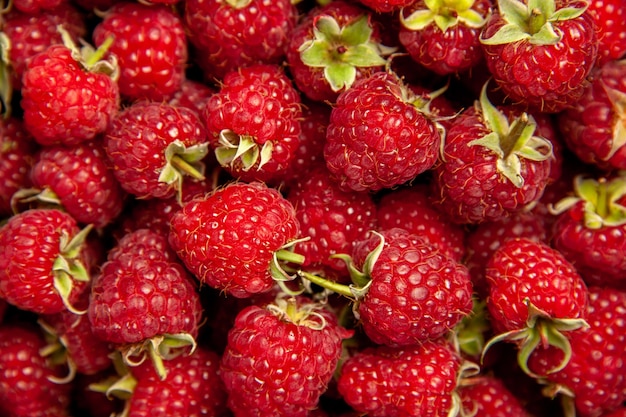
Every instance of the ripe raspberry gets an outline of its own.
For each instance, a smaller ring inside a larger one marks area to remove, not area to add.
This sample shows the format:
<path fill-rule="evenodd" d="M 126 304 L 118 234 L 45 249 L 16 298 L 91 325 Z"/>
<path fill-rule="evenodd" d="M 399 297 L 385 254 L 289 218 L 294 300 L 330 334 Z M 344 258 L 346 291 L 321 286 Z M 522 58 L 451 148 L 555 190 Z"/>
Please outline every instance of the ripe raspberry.
<path fill-rule="evenodd" d="M 588 13 L 592 16 L 595 23 L 598 34 L 598 60 L 597 65 L 602 66 L 609 62 L 616 61 L 622 58 L 626 55 L 626 11 L 621 0 L 593 0 L 588 2 Z"/>
<path fill-rule="evenodd" d="M 359 2 L 371 9 L 377 12 L 382 13 L 388 13 L 401 10 L 404 7 L 410 6 L 415 0 L 359 0 Z"/>
<path fill-rule="evenodd" d="M 481 31 L 491 11 L 491 0 L 456 1 L 442 0 L 432 1 L 418 0 L 400 12 L 400 20 L 402 24 L 398 34 L 400 42 L 412 58 L 418 63 L 439 75 L 456 74 L 469 70 L 477 65 L 483 58 L 482 46 L 479 39 Z"/>
<path fill-rule="evenodd" d="M 493 13 L 480 34 L 487 65 L 497 84 L 512 101 L 533 107 L 543 112 L 556 113 L 576 103 L 581 97 L 588 76 L 596 61 L 598 42 L 593 18 L 586 11 L 586 2 L 558 0 L 548 0 L 537 3 L 514 0 L 498 0 L 499 11 Z"/>
<path fill-rule="evenodd" d="M 460 372 L 461 359 L 448 344 L 440 339 L 406 347 L 396 348 L 386 346 L 372 347 L 361 350 L 345 361 L 341 367 L 338 383 L 338 390 L 344 400 L 355 410 L 372 417 L 386 417 L 437 416 L 456 415 L 451 412 L 454 402 L 454 392 Z"/>
<path fill-rule="evenodd" d="M 382 36 L 383 26 L 374 13 L 356 4 L 341 0 L 313 8 L 302 18 L 291 34 L 286 56 L 290 72 L 298 88 L 305 96 L 314 101 L 335 102 L 339 94 L 347 90 L 358 80 L 367 78 L 375 72 L 383 71 L 386 61 L 384 57 L 392 50 L 382 45 Z"/>
<path fill-rule="evenodd" d="M 463 265 L 445 255 L 427 242 L 403 229 L 396 228 L 382 231 L 379 236 L 372 234 L 368 238 L 355 244 L 352 258 L 356 268 L 365 272 L 371 280 L 366 289 L 366 293 L 358 305 L 358 311 L 363 329 L 370 339 L 376 343 L 391 345 L 411 345 L 429 339 L 435 339 L 445 335 L 472 311 L 472 288 L 469 273 Z M 371 257 L 373 252 L 377 254 L 375 261 Z M 383 243 L 382 249 L 377 248 L 381 243 L 381 235 Z"/>
<path fill-rule="evenodd" d="M 452 222 L 464 224 L 498 220 L 522 209 L 528 204 L 539 200 L 549 180 L 553 152 L 551 141 L 538 135 L 537 126 L 533 116 L 514 108 L 492 105 L 487 96 L 487 84 L 484 85 L 480 98 L 473 107 L 468 108 L 452 121 L 447 133 L 441 163 L 436 166 L 433 184 L 435 206 L 445 212 Z"/>
<path fill-rule="evenodd" d="M 63 43 L 61 34 L 56 27 L 60 25 L 67 31 L 75 42 L 87 35 L 87 31 L 84 14 L 69 3 L 64 2 L 56 8 L 33 14 L 21 12 L 14 8 L 3 14 L 2 31 L 3 36 L 2 45 L 3 50 L 8 49 L 9 73 L 12 89 L 16 91 L 21 90 L 23 71 L 32 57 L 48 48 L 49 46 Z"/>
<path fill-rule="evenodd" d="M 204 165 L 202 161 L 208 152 L 205 128 L 198 116 L 193 110 L 183 107 L 176 107 L 166 103 L 139 101 L 123 109 L 113 121 L 104 138 L 104 147 L 113 167 L 114 174 L 124 190 L 140 198 L 168 198 L 181 193 L 184 186 L 184 176 L 189 175 L 203 180 Z"/>
<path fill-rule="evenodd" d="M 144 357 L 149 352 L 161 377 L 165 372 L 159 357 L 171 357 L 167 346 L 184 347 L 190 344 L 194 346 L 202 311 L 195 283 L 192 278 L 179 262 L 176 256 L 171 250 L 164 235 L 145 229 L 140 229 L 124 236 L 109 253 L 106 261 L 101 267 L 101 272 L 92 285 L 88 315 L 94 334 L 101 339 L 117 345 L 127 362 L 134 363 L 134 356 Z"/>
<path fill-rule="evenodd" d="M 38 153 L 31 172 L 32 183 L 37 189 L 32 191 L 37 194 L 29 197 L 34 199 L 38 196 L 48 202 L 54 201 L 59 204 L 81 224 L 92 224 L 97 228 L 101 228 L 113 222 L 121 212 L 123 208 L 126 194 L 122 189 L 109 166 L 109 161 L 99 140 L 71 146 L 47 146 Z M 21 198 L 32 192 L 18 194 Z"/>
<path fill-rule="evenodd" d="M 487 344 L 486 349 L 498 341 L 507 340 L 517 343 L 519 366 L 530 375 L 535 376 L 528 366 L 528 358 L 540 346 L 555 346 L 564 353 L 562 360 L 552 364 L 551 372 L 556 372 L 566 366 L 571 350 L 568 336 L 572 331 L 587 326 L 585 320 L 587 316 L 588 294 L 586 285 L 574 268 L 559 252 L 542 242 L 521 237 L 508 240 L 493 254 L 487 266 L 486 277 L 489 287 L 487 305 L 495 335 Z"/>
<path fill-rule="evenodd" d="M 0 259 L 0 296 L 18 308 L 41 314 L 54 314 L 66 309 L 78 313 L 73 305 L 87 288 L 90 277 L 87 269 L 91 263 L 83 245 L 90 228 L 88 227 L 80 231 L 75 220 L 69 215 L 56 209 L 45 209 L 31 209 L 13 216 L 0 228 L 0 251 L 3 255 Z"/>
<path fill-rule="evenodd" d="M 474 412 L 476 416 L 497 417 L 529 417 L 529 413 L 524 408 L 518 398 L 514 396 L 500 379 L 489 375 L 475 377 L 463 382 L 458 391 L 460 397 L 463 405 L 463 409 L 467 412 Z"/>
<path fill-rule="evenodd" d="M 343 189 L 358 191 L 376 191 L 406 183 L 432 167 L 436 162 L 441 140 L 436 124 L 416 108 L 412 103 L 412 95 L 394 74 L 386 72 L 379 72 L 357 82 L 352 87 L 341 94 L 332 110 L 330 123 L 328 127 L 324 155 L 328 168 Z"/>
<path fill-rule="evenodd" d="M 557 202 L 553 208 L 553 213 L 560 213 L 553 227 L 552 245 L 573 265 L 589 285 L 610 286 L 626 290 L 626 181 L 626 176 L 602 177 L 596 178 L 576 176 L 574 183 L 574 193 Z"/>
<path fill-rule="evenodd" d="M 570 338 L 572 355 L 566 367 L 559 371 L 546 374 L 546 392 L 554 395 L 561 393 L 572 401 L 578 416 L 585 417 L 597 417 L 620 407 L 626 399 L 626 293 L 611 288 L 589 287 L 588 323 L 590 327 L 572 332 Z M 545 374 L 552 364 L 561 360 L 563 353 L 555 349 L 539 350 L 531 357 L 530 366 L 535 372 Z"/>
<path fill-rule="evenodd" d="M 175 416 L 198 417 L 202 416 L 215 417 L 223 415 L 226 409 L 226 392 L 219 374 L 220 357 L 212 351 L 200 347 L 191 354 L 178 356 L 166 361 L 167 376 L 163 381 L 156 372 L 152 371 L 138 377 L 128 404 L 128 411 L 130 416 L 139 417 L 168 417 Z"/>
<path fill-rule="evenodd" d="M 21 101 L 25 126 L 38 143 L 46 146 L 56 144 L 72 145 L 93 139 L 106 130 L 119 108 L 119 92 L 117 82 L 117 69 L 115 58 L 107 61 L 100 59 L 102 51 L 95 51 L 88 45 L 79 50 L 72 40 L 68 32 L 63 32 L 64 45 L 53 45 L 30 59 L 25 69 L 22 80 Z"/>
<path fill-rule="evenodd" d="M 299 226 L 293 206 L 276 190 L 258 182 L 249 183 L 233 182 L 202 198 L 196 199 L 184 205 L 172 218 L 169 242 L 185 265 L 201 282 L 240 298 L 248 297 L 256 294 L 270 291 L 274 284 L 274 272 L 272 266 L 278 252 L 293 244 L 294 240 L 299 236 Z"/>
<path fill-rule="evenodd" d="M 95 45 L 101 46 L 109 37 L 115 40 L 108 51 L 118 58 L 120 70 L 118 83 L 121 96 L 127 100 L 145 99 L 160 101 L 166 99 L 179 90 L 184 79 L 188 56 L 186 38 L 182 20 L 177 13 L 162 5 L 150 5 L 124 1 L 115 4 L 106 10 L 102 21 L 93 29 L 93 38 Z"/>
<path fill-rule="evenodd" d="M 70 399 L 70 384 L 59 384 L 52 381 L 61 375 L 62 370 L 50 364 L 38 352 L 45 347 L 45 342 L 39 330 L 22 323 L 13 323 L 0 325 L 0 412 L 3 416 L 14 417 L 30 416 L 51 417 L 67 416 Z"/>
<path fill-rule="evenodd" d="M 185 3 L 184 21 L 186 29 L 190 34 L 190 41 L 196 49 L 193 59 L 204 70 L 206 79 L 214 78 L 220 80 L 228 73 L 249 65 L 264 64 L 279 64 L 283 59 L 289 38 L 298 18 L 298 10 L 290 0 L 228 0 L 224 1 L 212 0 L 190 0 Z"/>
<path fill-rule="evenodd" d="M 294 87 L 282 68 L 277 65 L 253 65 L 228 73 L 223 80 L 220 91 L 210 98 L 204 112 L 204 119 L 208 132 L 209 141 L 221 166 L 235 178 L 248 182 L 252 181 L 275 182 L 284 179 L 284 174 L 293 160 L 301 131 L 299 120 L 302 116 L 299 92 Z"/>
<path fill-rule="evenodd" d="M 301 180 L 293 185 L 288 195 L 288 199 L 296 209 L 296 217 L 300 224 L 302 236 L 310 239 L 297 244 L 298 253 L 304 256 L 305 260 L 302 266 L 310 270 L 317 267 L 347 276 L 346 264 L 339 259 L 332 259 L 332 255 L 344 253 L 351 253 L 355 242 L 364 239 L 369 231 L 376 228 L 376 206 L 371 196 L 363 193 L 345 192 L 339 189 L 336 183 L 332 181 L 325 165 L 321 164 L 309 172 L 306 179 Z"/>
<path fill-rule="evenodd" d="M 4 179 L 0 183 L 0 218 L 7 217 L 13 214 L 11 200 L 15 192 L 21 189 L 29 188 L 32 184 L 30 173 L 37 147 L 33 139 L 25 129 L 21 120 L 14 117 L 0 119 L 0 177 Z"/>
<path fill-rule="evenodd" d="M 562 112 L 558 117 L 558 125 L 567 146 L 580 160 L 586 163 L 593 164 L 604 170 L 621 169 L 626 169 L 626 129 L 624 124 L 626 119 L 626 60 L 606 63 L 603 67 L 595 71 L 590 78 L 590 84 L 586 86 L 582 96 L 572 107 Z"/>
<path fill-rule="evenodd" d="M 464 244 L 465 232 L 460 226 L 454 224 L 442 213 L 435 208 L 430 199 L 430 187 L 425 184 L 415 184 L 409 187 L 392 190 L 377 199 L 377 214 L 379 231 L 398 227 L 417 235 L 449 257 L 460 262 L 464 257 L 466 249 Z"/>
<path fill-rule="evenodd" d="M 320 396 L 325 392 L 338 364 L 342 350 L 342 340 L 350 336 L 351 332 L 338 325 L 336 317 L 322 306 L 303 298 L 278 297 L 275 302 L 262 307 L 252 305 L 239 312 L 228 336 L 228 343 L 222 357 L 220 373 L 229 394 L 228 405 L 237 417 L 268 415 L 279 417 L 305 417 L 317 406 Z"/>

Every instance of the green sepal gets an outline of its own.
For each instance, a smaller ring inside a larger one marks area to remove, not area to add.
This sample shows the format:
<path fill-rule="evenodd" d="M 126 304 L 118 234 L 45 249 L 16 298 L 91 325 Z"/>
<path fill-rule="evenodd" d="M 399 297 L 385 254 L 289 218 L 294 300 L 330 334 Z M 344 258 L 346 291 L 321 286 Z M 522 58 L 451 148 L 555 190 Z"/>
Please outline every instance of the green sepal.
<path fill-rule="evenodd" d="M 242 9 L 249 6 L 252 1 L 253 0 L 224 0 L 228 5 L 235 9 Z"/>
<path fill-rule="evenodd" d="M 472 28 L 481 28 L 485 24 L 487 19 L 479 13 L 471 8 L 474 4 L 474 0 L 424 0 L 427 9 L 414 10 L 407 18 L 400 12 L 400 20 L 402 25 L 409 30 L 417 31 L 422 30 L 431 24 L 435 24 L 442 32 L 446 32 L 450 28 L 460 23 Z"/>
<path fill-rule="evenodd" d="M 158 335 L 136 344 L 132 344 L 122 347 L 120 350 L 124 364 L 130 367 L 141 365 L 148 357 L 150 359 L 158 376 L 163 380 L 167 377 L 167 371 L 164 364 L 164 360 L 169 360 L 181 354 L 186 350 L 189 355 L 193 353 L 197 347 L 196 342 L 192 335 L 185 333 L 172 334 Z"/>
<path fill-rule="evenodd" d="M 304 238 L 295 239 L 286 243 L 276 251 L 273 254 L 269 270 L 272 277 L 276 282 L 283 283 L 289 281 L 293 281 L 297 276 L 297 270 L 293 270 L 289 264 L 302 265 L 305 261 L 305 257 L 298 253 L 294 252 L 295 246 L 299 243 L 309 240 L 309 236 Z M 284 287 L 289 293 L 288 287 Z M 296 292 L 301 293 L 301 291 Z"/>
<path fill-rule="evenodd" d="M 484 349 L 485 343 L 485 334 L 490 328 L 487 317 L 485 301 L 474 298 L 473 303 L 472 313 L 462 319 L 461 323 L 456 327 L 453 333 L 454 340 L 454 344 L 458 346 L 458 350 L 472 357 L 478 357 Z"/>
<path fill-rule="evenodd" d="M 2 107 L 1 113 L 3 118 L 8 118 L 11 114 L 11 103 L 13 91 L 11 77 L 11 65 L 9 55 L 11 44 L 9 37 L 4 32 L 0 32 L 0 103 Z"/>
<path fill-rule="evenodd" d="M 372 41 L 371 36 L 373 32 L 368 16 L 364 15 L 356 19 L 351 23 L 342 28 L 332 16 L 321 15 L 315 19 L 313 27 L 314 39 L 305 41 L 299 48 L 300 58 L 305 65 L 316 68 L 324 68 L 324 75 L 332 90 L 336 92 L 349 88 L 354 82 L 356 78 L 357 68 L 373 67 L 386 65 L 387 61 L 383 56 L 392 53 L 395 49 L 382 46 Z"/>
<path fill-rule="evenodd" d="M 528 40 L 531 44 L 542 45 L 552 45 L 561 41 L 563 35 L 554 29 L 553 23 L 577 18 L 585 11 L 587 6 L 583 7 L 564 7 L 557 10 L 555 0 L 529 0 L 527 5 L 519 0 L 498 0 L 500 14 L 506 22 L 494 35 L 489 38 L 480 37 L 482 44 L 491 45 L 505 44 L 524 40 Z"/>
<path fill-rule="evenodd" d="M 190 146 L 186 146 L 181 140 L 177 139 L 167 145 L 164 153 L 166 163 L 162 168 L 159 176 L 158 181 L 169 185 L 173 184 L 177 194 L 178 201 L 182 204 L 182 188 L 184 176 L 186 175 L 201 181 L 205 179 L 204 175 L 205 167 L 203 160 L 207 155 L 209 151 L 207 142 Z"/>
<path fill-rule="evenodd" d="M 621 176 L 619 175 L 609 180 L 602 178 L 597 180 L 592 178 L 586 178 L 582 175 L 579 175 L 574 178 L 574 195 L 565 197 L 549 208 L 552 214 L 557 215 L 562 213 L 582 201 L 584 202 L 584 224 L 586 228 L 593 229 L 598 229 L 604 227 L 614 227 L 626 224 L 626 207 L 619 202 L 626 194 L 626 174 Z"/>
<path fill-rule="evenodd" d="M 88 225 L 71 238 L 68 235 L 65 231 L 61 234 L 60 243 L 59 254 L 53 263 L 52 271 L 53 277 L 53 286 L 61 298 L 64 304 L 68 310 L 75 314 L 81 315 L 86 313 L 86 310 L 78 310 L 73 307 L 69 301 L 74 285 L 74 281 L 86 282 L 90 282 L 90 275 L 87 269 L 80 259 L 82 247 L 88 235 L 93 228 L 93 225 Z"/>
<path fill-rule="evenodd" d="M 271 160 L 273 149 L 273 142 L 267 141 L 261 146 L 249 135 L 239 135 L 228 129 L 220 131 L 219 140 L 219 144 L 215 151 L 215 155 L 218 162 L 222 167 L 232 167 L 237 161 L 241 161 L 242 170 L 246 172 L 258 163 L 256 170 L 260 170 L 265 164 Z"/>
<path fill-rule="evenodd" d="M 53 190 L 47 187 L 42 189 L 32 188 L 24 188 L 17 191 L 11 196 L 11 205 L 13 213 L 19 213 L 21 205 L 26 204 L 35 203 L 37 207 L 52 207 L 63 210 L 62 202 Z"/>
<path fill-rule="evenodd" d="M 524 112 L 510 124 L 505 115 L 496 108 L 489 100 L 487 96 L 487 82 L 482 89 L 479 102 L 479 110 L 483 117 L 485 126 L 491 131 L 484 136 L 469 142 L 467 146 L 483 146 L 497 155 L 496 167 L 499 173 L 505 177 L 519 189 L 524 185 L 524 179 L 521 173 L 521 159 L 536 161 L 545 161 L 553 156 L 553 150 L 551 142 L 545 138 L 534 135 L 537 125 L 532 117 Z"/>
<path fill-rule="evenodd" d="M 495 344 L 503 341 L 514 342 L 518 344 L 518 353 L 517 358 L 520 368 L 528 375 L 534 378 L 539 378 L 546 375 L 537 375 L 529 369 L 528 362 L 531 355 L 540 346 L 544 348 L 551 346 L 555 347 L 563 352 L 564 356 L 560 363 L 546 372 L 551 373 L 560 371 L 568 364 L 572 353 L 569 338 L 563 333 L 589 327 L 587 323 L 583 318 L 563 318 L 559 319 L 550 317 L 546 312 L 536 307 L 527 297 L 524 301 L 528 309 L 528 319 L 524 328 L 510 331 L 494 336 L 486 344 L 481 355 L 481 362 L 487 351 Z"/>
<path fill-rule="evenodd" d="M 614 122 L 612 129 L 611 147 L 608 154 L 602 160 L 608 160 L 614 156 L 616 152 L 626 146 L 626 93 L 613 88 L 611 88 L 603 84 L 603 87 L 612 106 L 612 109 L 615 114 L 613 118 Z M 621 68 L 626 71 L 626 61 L 621 61 Z"/>
<path fill-rule="evenodd" d="M 57 30 L 61 35 L 64 46 L 70 50 L 73 58 L 79 63 L 85 71 L 96 73 L 105 74 L 115 81 L 119 79 L 120 71 L 116 55 L 111 53 L 105 61 L 104 56 L 114 41 L 113 37 L 106 38 L 100 46 L 96 50 L 92 45 L 85 43 L 79 48 L 74 42 L 69 32 L 61 25 L 57 25 Z"/>

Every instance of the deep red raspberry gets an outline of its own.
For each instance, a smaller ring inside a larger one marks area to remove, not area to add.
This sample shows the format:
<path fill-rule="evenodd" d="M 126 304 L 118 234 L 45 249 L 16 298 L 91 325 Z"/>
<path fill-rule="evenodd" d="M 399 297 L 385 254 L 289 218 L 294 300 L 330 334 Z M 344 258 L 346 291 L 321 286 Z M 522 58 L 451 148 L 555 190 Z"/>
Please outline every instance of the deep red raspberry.
<path fill-rule="evenodd" d="M 342 340 L 350 336 L 351 332 L 338 325 L 336 317 L 322 306 L 305 299 L 284 297 L 264 307 L 254 305 L 246 308 L 239 313 L 228 336 L 228 343 L 222 357 L 220 372 L 229 395 L 228 404 L 235 415 L 243 417 L 263 415 L 281 417 L 304 417 L 317 406 L 320 397 L 326 390 L 338 363 L 342 350 Z"/>
<path fill-rule="evenodd" d="M 128 411 L 130 416 L 139 417 L 166 417 L 175 416 L 198 417 L 216 417 L 224 415 L 226 408 L 226 392 L 222 381 L 219 375 L 219 367 L 220 357 L 215 353 L 204 348 L 199 348 L 190 355 L 181 355 L 166 361 L 167 377 L 163 379 L 153 371 L 139 377 L 135 386 L 128 404 Z"/>
<path fill-rule="evenodd" d="M 174 106 L 166 103 L 145 101 L 139 101 L 123 109 L 113 121 L 104 138 L 104 147 L 112 165 L 114 174 L 123 189 L 139 198 L 168 198 L 181 193 L 185 185 L 186 175 L 203 178 L 204 167 L 203 160 L 208 151 L 205 128 L 196 112 L 188 108 Z"/>
<path fill-rule="evenodd" d="M 346 403 L 356 410 L 372 417 L 398 417 L 447 416 L 453 407 L 453 395 L 456 388 L 461 361 L 459 357 L 446 342 L 439 340 L 400 348 L 383 346 L 368 348 L 358 352 L 344 362 L 341 368 L 338 383 L 338 389 Z"/>
<path fill-rule="evenodd" d="M 102 266 L 100 275 L 95 278 L 92 288 L 88 314 L 95 335 L 105 341 L 124 346 L 143 342 L 154 337 L 187 334 L 193 337 L 197 336 L 202 310 L 199 297 L 194 280 L 179 262 L 176 256 L 169 247 L 165 236 L 147 229 L 140 229 L 124 236 L 109 253 L 107 260 Z"/>
<path fill-rule="evenodd" d="M 22 81 L 22 94 L 21 105 L 26 128 L 41 145 L 63 144 L 71 145 L 93 139 L 108 128 L 119 107 L 119 94 L 118 85 L 115 81 L 117 69 L 114 62 L 99 60 L 98 64 L 89 62 L 81 56 L 78 50 L 74 51 L 67 46 L 58 44 L 49 47 L 31 59 L 24 70 Z"/>
<path fill-rule="evenodd" d="M 0 229 L 0 268 L 0 297 L 4 298 L 10 303 L 21 309 L 41 314 L 53 314 L 68 309 L 74 309 L 74 304 L 88 287 L 89 275 L 87 269 L 91 264 L 83 245 L 85 236 L 81 236 L 77 223 L 69 214 L 55 209 L 45 209 L 31 209 L 13 216 Z"/>
<path fill-rule="evenodd" d="M 11 200 L 15 192 L 21 189 L 29 188 L 32 184 L 30 173 L 37 147 L 33 139 L 25 129 L 21 120 L 14 117 L 0 119 L 0 177 L 4 179 L 0 183 L 0 217 L 4 217 L 13 214 Z"/>
<path fill-rule="evenodd" d="M 505 385 L 500 379 L 490 375 L 483 375 L 464 381 L 458 390 L 462 403 L 463 410 L 467 412 L 473 413 L 477 416 L 494 417 L 530 417 L 529 413 L 524 408 L 521 402 Z"/>
<path fill-rule="evenodd" d="M 22 89 L 22 77 L 25 67 L 33 56 L 43 51 L 52 45 L 62 43 L 62 37 L 56 26 L 61 26 L 70 33 L 75 42 L 87 35 L 87 31 L 84 14 L 69 3 L 64 3 L 56 8 L 37 13 L 24 13 L 14 8 L 3 14 L 2 31 L 6 36 L 9 43 L 8 56 L 10 64 L 10 75 L 12 88 L 16 91 Z"/>
<path fill-rule="evenodd" d="M 190 0 L 185 3 L 184 19 L 186 28 L 190 35 L 190 40 L 196 50 L 193 58 L 205 72 L 206 79 L 222 79 L 227 73 L 246 66 L 263 63 L 270 64 L 278 64 L 282 61 L 289 38 L 298 18 L 298 10 L 290 0 L 230 0 L 226 1 L 208 0 Z"/>
<path fill-rule="evenodd" d="M 193 200 L 182 207 L 172 218 L 169 242 L 190 271 L 203 283 L 238 297 L 248 297 L 255 294 L 270 291 L 275 283 L 270 269 L 277 251 L 283 249 L 299 236 L 299 226 L 293 206 L 277 190 L 258 182 L 249 183 L 233 182 L 204 197 Z"/>
<path fill-rule="evenodd" d="M 357 82 L 351 88 L 340 94 L 331 112 L 331 119 L 328 127 L 324 154 L 327 166 L 342 188 L 357 191 L 375 191 L 404 184 L 434 166 L 437 159 L 441 140 L 436 124 L 416 108 L 411 101 L 411 95 L 395 75 L 387 72 L 379 72 Z"/>
<path fill-rule="evenodd" d="M 57 417 L 68 415 L 69 398 L 71 385 L 58 383 L 51 381 L 62 376 L 62 369 L 55 367 L 47 362 L 40 354 L 40 349 L 45 348 L 45 341 L 38 329 L 22 323 L 13 323 L 0 326 L 0 412 L 3 416 L 16 417 L 26 416 Z"/>
<path fill-rule="evenodd" d="M 281 67 L 277 65 L 253 65 L 227 73 L 223 80 L 220 91 L 210 98 L 204 112 L 204 120 L 207 126 L 209 141 L 221 166 L 235 178 L 245 181 L 279 182 L 285 178 L 285 172 L 293 161 L 301 132 L 300 121 L 302 117 L 300 95 Z"/>
<path fill-rule="evenodd" d="M 543 112 L 556 113 L 574 104 L 580 99 L 588 76 L 596 61 L 598 43 L 595 25 L 592 16 L 586 12 L 586 2 L 578 1 L 550 0 L 540 3 L 540 10 L 532 10 L 526 2 L 515 0 L 514 7 L 500 8 L 492 14 L 481 33 L 481 40 L 487 65 L 497 84 L 511 100 L 537 109 Z M 561 18 L 555 18 L 556 14 L 560 14 Z M 509 17 L 508 12 L 514 12 Z"/>
<path fill-rule="evenodd" d="M 94 45 L 101 46 L 109 36 L 115 39 L 109 50 L 118 59 L 120 70 L 118 83 L 121 96 L 130 101 L 144 98 L 157 101 L 166 99 L 179 90 L 184 79 L 188 57 L 187 40 L 181 17 L 171 9 L 163 5 L 150 5 L 122 0 L 106 10 L 101 22 L 97 24 L 93 31 Z"/>
<path fill-rule="evenodd" d="M 105 152 L 99 140 L 71 146 L 50 146 L 43 149 L 38 154 L 31 173 L 33 185 L 46 194 L 46 198 L 58 200 L 62 207 L 80 223 L 85 224 L 92 224 L 97 228 L 101 228 L 113 222 L 121 212 L 124 206 L 126 195 L 114 175 Z"/>

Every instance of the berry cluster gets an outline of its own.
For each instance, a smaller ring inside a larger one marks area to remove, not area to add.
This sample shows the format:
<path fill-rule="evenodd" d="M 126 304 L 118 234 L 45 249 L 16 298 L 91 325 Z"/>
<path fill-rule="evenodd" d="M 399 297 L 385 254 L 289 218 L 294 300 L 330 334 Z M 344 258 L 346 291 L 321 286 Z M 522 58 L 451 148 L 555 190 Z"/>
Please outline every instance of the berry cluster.
<path fill-rule="evenodd" d="M 626 6 L 618 0 L 12 0 L 0 12 L 0 413 L 7 417 L 356 417 L 552 417 L 626 417 Z"/>

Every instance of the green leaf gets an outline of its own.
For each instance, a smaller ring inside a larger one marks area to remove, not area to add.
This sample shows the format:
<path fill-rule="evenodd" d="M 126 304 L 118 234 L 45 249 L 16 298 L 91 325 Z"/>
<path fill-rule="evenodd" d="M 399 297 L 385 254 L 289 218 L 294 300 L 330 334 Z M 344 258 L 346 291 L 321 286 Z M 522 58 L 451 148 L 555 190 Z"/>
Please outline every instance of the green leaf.
<path fill-rule="evenodd" d="M 344 27 L 341 33 L 341 38 L 345 46 L 355 46 L 363 44 L 369 41 L 373 31 L 370 25 L 367 15 L 363 15 L 350 24 Z"/>
<path fill-rule="evenodd" d="M 401 22 L 404 27 L 410 30 L 417 31 L 422 30 L 429 25 L 434 22 L 434 20 L 437 15 L 437 13 L 431 10 L 416 10 L 410 15 L 406 18 L 404 18 L 402 12 L 400 15 Z"/>
<path fill-rule="evenodd" d="M 480 40 L 482 44 L 489 45 L 494 45 L 505 44 L 519 41 L 528 39 L 532 36 L 521 28 L 519 25 L 513 24 L 506 24 L 499 29 L 493 36 L 489 38 L 484 38 L 481 34 Z"/>
<path fill-rule="evenodd" d="M 325 77 L 328 81 L 333 91 L 338 92 L 345 88 L 349 88 L 355 81 L 357 72 L 355 66 L 345 63 L 336 63 L 336 64 L 325 67 L 324 72 Z"/>
<path fill-rule="evenodd" d="M 520 27 L 524 27 L 530 15 L 530 9 L 527 5 L 520 1 L 516 0 L 498 0 L 499 11 L 502 16 L 507 22 Z M 554 1 L 552 0 L 546 0 L 549 1 Z"/>

